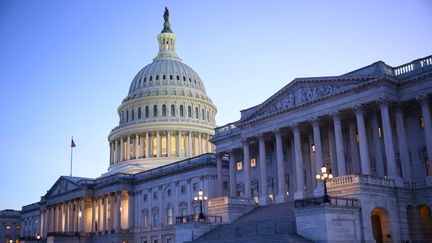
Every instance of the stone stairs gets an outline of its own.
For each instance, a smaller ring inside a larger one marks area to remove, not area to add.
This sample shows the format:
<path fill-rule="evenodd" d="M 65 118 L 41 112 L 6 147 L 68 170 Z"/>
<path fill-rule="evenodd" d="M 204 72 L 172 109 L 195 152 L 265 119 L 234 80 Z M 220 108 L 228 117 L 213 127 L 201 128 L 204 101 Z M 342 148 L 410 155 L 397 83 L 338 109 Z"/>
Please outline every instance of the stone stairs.
<path fill-rule="evenodd" d="M 312 242 L 296 234 L 295 229 L 294 202 L 284 203 L 258 207 L 229 224 L 222 224 L 211 230 L 192 242 L 197 243 L 214 243 L 222 241 L 225 243 L 243 243 L 276 242 Z"/>

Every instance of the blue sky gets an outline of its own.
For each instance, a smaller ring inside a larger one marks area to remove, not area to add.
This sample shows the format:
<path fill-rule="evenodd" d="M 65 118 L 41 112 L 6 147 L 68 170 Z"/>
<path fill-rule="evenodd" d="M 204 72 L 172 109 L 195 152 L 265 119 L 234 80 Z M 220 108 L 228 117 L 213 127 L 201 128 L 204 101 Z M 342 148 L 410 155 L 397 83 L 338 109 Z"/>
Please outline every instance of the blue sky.
<path fill-rule="evenodd" d="M 127 93 L 130 83 L 137 72 L 152 60 L 158 49 L 156 35 L 162 30 L 164 5 L 169 7 L 172 30 L 177 36 L 177 52 L 184 62 L 194 68 L 204 81 L 208 94 L 218 108 L 217 124 L 222 125 L 239 119 L 239 110 L 253 106 L 263 101 L 296 77 L 339 75 L 380 60 L 395 66 L 432 54 L 432 2 L 427 0 L 400 1 L 388 0 L 337 1 L 333 0 L 297 1 L 274 0 L 264 1 L 229 0 L 211 1 L 194 0 L 186 1 L 170 1 L 152 0 L 148 1 L 78 0 L 53 1 L 1 0 L 0 5 L 0 103 L 1 107 L 0 132 L 0 209 L 11 208 L 20 209 L 22 205 L 38 201 L 61 175 L 69 175 L 70 139 L 73 135 L 77 145 L 74 155 L 74 176 L 97 177 L 107 170 L 109 156 L 107 135 L 118 123 L 117 108 Z"/>

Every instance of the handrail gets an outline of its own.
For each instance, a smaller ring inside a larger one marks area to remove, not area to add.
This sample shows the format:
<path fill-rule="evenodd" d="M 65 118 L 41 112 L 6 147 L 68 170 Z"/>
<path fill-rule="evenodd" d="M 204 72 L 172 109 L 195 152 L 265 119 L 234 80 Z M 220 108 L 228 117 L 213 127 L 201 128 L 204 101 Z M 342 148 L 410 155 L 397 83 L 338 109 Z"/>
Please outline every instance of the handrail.
<path fill-rule="evenodd" d="M 352 198 L 333 197 L 329 197 L 330 201 L 325 201 L 324 197 L 316 197 L 312 198 L 307 198 L 299 200 L 295 200 L 295 208 L 302 208 L 321 205 L 326 205 L 339 207 L 354 208 L 358 208 L 360 207 L 360 203 L 358 199 Z"/>
<path fill-rule="evenodd" d="M 200 221 L 198 213 L 197 215 L 192 215 L 180 216 L 176 217 L 176 224 L 183 224 L 193 222 L 212 223 L 222 223 L 222 216 L 207 215 L 203 217 L 205 218 L 201 220 Z"/>

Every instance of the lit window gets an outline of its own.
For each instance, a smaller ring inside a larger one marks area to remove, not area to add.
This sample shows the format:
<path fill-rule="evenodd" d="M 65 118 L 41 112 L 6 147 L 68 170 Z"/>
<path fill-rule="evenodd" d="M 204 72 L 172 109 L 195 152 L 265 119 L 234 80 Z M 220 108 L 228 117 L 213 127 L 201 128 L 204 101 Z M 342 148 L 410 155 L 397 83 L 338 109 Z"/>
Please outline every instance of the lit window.
<path fill-rule="evenodd" d="M 6 225 L 6 230 L 10 230 L 11 228 L 11 226 L 10 225 Z"/>
<path fill-rule="evenodd" d="M 168 225 L 172 225 L 173 223 L 173 209 L 174 208 L 170 207 L 167 209 L 167 223 Z"/>
<path fill-rule="evenodd" d="M 166 156 L 167 154 L 167 139 L 166 135 L 163 135 L 161 139 L 161 152 L 162 156 Z"/>
<path fill-rule="evenodd" d="M 356 142 L 359 143 L 359 134 L 357 132 L 356 137 Z"/>
<path fill-rule="evenodd" d="M 243 162 L 242 161 L 238 161 L 237 164 L 237 171 L 241 171 L 243 168 Z"/>
<path fill-rule="evenodd" d="M 170 147 L 171 152 L 170 150 L 171 155 L 176 155 L 177 151 L 176 150 L 177 137 L 175 136 L 171 136 L 170 143 L 171 149 Z"/>
<path fill-rule="evenodd" d="M 152 140 L 152 155 L 155 156 L 157 155 L 157 139 L 155 135 L 153 135 Z"/>
<path fill-rule="evenodd" d="M 254 158 L 253 157 L 250 161 L 250 166 L 253 167 L 251 168 L 256 167 L 256 159 Z"/>
<path fill-rule="evenodd" d="M 313 153 L 315 153 L 316 149 L 314 144 L 312 144 L 311 148 Z"/>
<path fill-rule="evenodd" d="M 424 128 L 424 120 L 422 116 L 419 116 L 418 121 L 419 119 L 419 124 L 420 128 Z"/>
<path fill-rule="evenodd" d="M 144 213 L 143 220 L 144 228 L 147 228 L 148 226 L 148 213 Z"/>
<path fill-rule="evenodd" d="M 381 128 L 379 126 L 378 129 L 378 135 L 380 139 L 382 136 Z"/>
<path fill-rule="evenodd" d="M 20 230 L 21 229 L 20 225 L 16 225 L 16 230 Z"/>

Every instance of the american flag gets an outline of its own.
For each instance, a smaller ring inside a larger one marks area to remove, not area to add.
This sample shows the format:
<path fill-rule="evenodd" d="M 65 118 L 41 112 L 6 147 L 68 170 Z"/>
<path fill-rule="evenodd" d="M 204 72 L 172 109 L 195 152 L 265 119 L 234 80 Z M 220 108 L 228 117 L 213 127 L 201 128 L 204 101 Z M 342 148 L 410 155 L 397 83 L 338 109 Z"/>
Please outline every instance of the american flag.
<path fill-rule="evenodd" d="M 74 141 L 72 137 L 71 142 L 71 148 L 72 148 L 76 147 L 76 143 L 75 145 Z"/>

